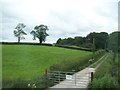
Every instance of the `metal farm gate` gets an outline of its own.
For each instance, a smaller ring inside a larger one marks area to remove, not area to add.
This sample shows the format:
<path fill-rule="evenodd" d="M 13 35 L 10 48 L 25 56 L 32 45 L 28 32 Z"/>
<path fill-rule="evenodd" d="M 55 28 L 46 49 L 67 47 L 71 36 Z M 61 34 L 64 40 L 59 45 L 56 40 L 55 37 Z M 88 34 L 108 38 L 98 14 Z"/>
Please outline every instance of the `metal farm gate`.
<path fill-rule="evenodd" d="M 74 71 L 72 72 L 58 71 L 48 71 L 48 79 L 52 81 L 54 84 L 55 85 L 57 85 L 57 87 L 64 87 L 62 86 L 67 87 L 75 87 L 86 88 L 88 86 L 89 82 L 93 80 L 93 74 L 95 70 L 92 68 L 87 68 L 83 70 L 82 70 L 79 72 L 75 73 Z"/>
<path fill-rule="evenodd" d="M 75 77 L 72 75 L 76 72 L 72 72 L 58 71 L 50 71 L 49 70 L 48 75 L 49 80 L 52 80 L 54 84 L 55 85 L 61 82 L 62 81 L 64 81 L 66 79 L 70 81 L 72 80 L 73 81 L 74 80 L 75 81 Z M 76 82 L 73 83 L 75 84 Z"/>

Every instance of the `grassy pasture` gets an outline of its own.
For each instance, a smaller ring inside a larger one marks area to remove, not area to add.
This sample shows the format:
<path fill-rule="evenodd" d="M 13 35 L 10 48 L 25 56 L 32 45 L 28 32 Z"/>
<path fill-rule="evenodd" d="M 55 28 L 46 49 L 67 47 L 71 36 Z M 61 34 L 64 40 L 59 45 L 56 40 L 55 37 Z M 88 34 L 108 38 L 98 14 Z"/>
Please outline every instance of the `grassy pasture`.
<path fill-rule="evenodd" d="M 43 46 L 25 45 L 2 45 L 2 70 L 3 80 L 14 80 L 20 78 L 24 79 L 25 80 L 30 80 L 37 77 L 42 75 L 43 74 L 45 69 L 50 67 L 51 65 L 55 64 L 60 63 L 67 60 L 73 60 L 74 63 L 74 60 L 80 60 L 80 58 L 86 57 L 92 53 L 90 52 L 76 50 L 72 50 L 63 48 L 47 46 Z"/>

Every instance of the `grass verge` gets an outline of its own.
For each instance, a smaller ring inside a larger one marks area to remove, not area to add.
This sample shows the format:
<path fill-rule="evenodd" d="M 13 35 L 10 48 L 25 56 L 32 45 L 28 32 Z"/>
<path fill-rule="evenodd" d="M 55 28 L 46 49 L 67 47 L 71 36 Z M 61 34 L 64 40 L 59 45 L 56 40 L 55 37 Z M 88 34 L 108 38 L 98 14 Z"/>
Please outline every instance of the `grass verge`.
<path fill-rule="evenodd" d="M 106 89 L 110 88 L 108 89 L 114 89 L 112 90 L 119 88 L 120 83 L 117 81 L 119 81 L 118 76 L 119 75 L 118 72 L 118 63 L 119 65 L 117 56 L 115 57 L 113 53 L 110 53 L 107 58 L 104 59 L 104 61 L 96 71 L 94 76 L 94 80 L 92 82 L 91 84 L 90 82 L 89 89 L 93 90 L 102 89 L 102 90 Z"/>

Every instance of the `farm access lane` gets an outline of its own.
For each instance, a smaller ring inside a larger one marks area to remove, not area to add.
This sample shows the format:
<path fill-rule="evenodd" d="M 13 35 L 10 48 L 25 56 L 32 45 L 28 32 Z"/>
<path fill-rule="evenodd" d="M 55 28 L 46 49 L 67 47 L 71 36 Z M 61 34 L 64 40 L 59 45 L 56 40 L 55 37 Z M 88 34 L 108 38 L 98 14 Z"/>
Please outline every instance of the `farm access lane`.
<path fill-rule="evenodd" d="M 89 84 L 89 83 L 91 80 L 91 72 L 95 73 L 95 71 L 101 64 L 102 62 L 103 64 L 104 59 L 108 57 L 108 54 L 106 54 L 103 56 L 96 62 L 84 69 L 78 72 L 71 76 L 74 77 L 70 80 L 66 79 L 67 80 L 62 81 L 58 84 L 56 84 L 56 85 L 49 88 L 48 90 L 54 90 L 54 88 L 62 88 L 64 89 L 67 88 L 65 89 L 70 88 L 68 89 L 73 88 L 80 88 L 78 89 L 82 88 L 80 89 L 85 88 L 87 88 Z M 95 64 L 96 64 L 98 65 L 94 68 L 90 68 Z M 96 63 L 101 62 L 98 64 Z"/>

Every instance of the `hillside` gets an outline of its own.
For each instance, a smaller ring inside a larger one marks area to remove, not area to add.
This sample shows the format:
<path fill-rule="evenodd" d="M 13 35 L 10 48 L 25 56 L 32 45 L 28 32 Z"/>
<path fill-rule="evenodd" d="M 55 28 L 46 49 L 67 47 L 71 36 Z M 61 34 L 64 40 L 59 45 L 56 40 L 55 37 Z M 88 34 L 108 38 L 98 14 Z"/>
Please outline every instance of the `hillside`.
<path fill-rule="evenodd" d="M 80 60 L 80 58 L 86 57 L 90 55 L 92 53 L 90 52 L 82 51 L 66 49 L 57 47 L 43 46 L 25 45 L 3 45 L 2 47 L 2 51 L 3 69 L 3 80 L 11 80 L 19 78 L 21 78 L 25 80 L 29 80 L 33 78 L 37 77 L 43 74 L 46 68 L 49 68 L 51 65 L 63 62 L 67 60 Z"/>

